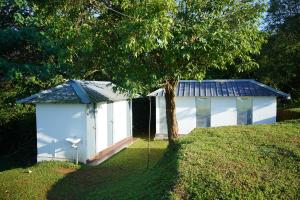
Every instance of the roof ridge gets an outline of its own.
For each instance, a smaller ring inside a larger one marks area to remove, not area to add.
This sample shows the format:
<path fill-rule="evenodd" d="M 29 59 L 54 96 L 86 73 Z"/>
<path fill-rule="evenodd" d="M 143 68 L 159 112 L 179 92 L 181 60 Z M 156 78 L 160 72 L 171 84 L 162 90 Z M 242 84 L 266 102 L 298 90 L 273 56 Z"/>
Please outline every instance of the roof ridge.
<path fill-rule="evenodd" d="M 84 88 L 83 88 L 78 80 L 69 80 L 68 82 L 73 89 L 77 96 L 78 96 L 82 103 L 87 104 L 91 103 L 91 102 L 87 94 L 87 93 Z"/>
<path fill-rule="evenodd" d="M 177 85 L 176 96 L 273 96 L 284 97 L 290 98 L 289 95 L 276 89 L 256 81 L 253 79 L 218 79 L 216 80 L 180 80 Z M 194 92 L 193 95 L 184 92 L 185 86 L 190 86 L 194 85 L 194 90 L 199 90 L 199 93 L 197 95 Z M 160 88 L 147 95 L 150 96 L 164 96 L 164 88 Z M 211 86 L 215 86 L 211 83 L 215 83 L 216 86 L 213 93 Z M 198 84 L 192 84 L 197 82 Z M 211 93 L 205 93 L 208 91 Z M 207 90 L 207 86 L 208 88 L 209 90 Z"/>

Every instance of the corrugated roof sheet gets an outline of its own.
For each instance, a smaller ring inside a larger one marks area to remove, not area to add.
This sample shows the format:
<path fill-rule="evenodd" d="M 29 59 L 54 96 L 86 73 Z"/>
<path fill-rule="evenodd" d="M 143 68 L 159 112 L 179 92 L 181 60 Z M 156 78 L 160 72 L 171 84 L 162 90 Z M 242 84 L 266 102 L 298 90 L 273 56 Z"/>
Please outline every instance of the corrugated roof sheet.
<path fill-rule="evenodd" d="M 216 96 L 271 96 L 284 97 L 288 98 L 289 95 L 280 91 L 258 82 L 254 80 L 248 79 L 238 79 L 234 80 L 228 79 L 230 80 L 200 80 L 202 81 L 194 80 L 181 80 L 178 84 L 176 90 L 176 96 L 201 96 L 205 97 Z M 148 96 L 165 96 L 165 89 L 161 88 L 149 94 Z"/>
<path fill-rule="evenodd" d="M 29 97 L 16 101 L 19 103 L 35 103 L 33 104 L 42 103 L 81 103 L 85 104 L 101 102 L 108 101 L 116 101 L 125 100 L 129 98 L 129 93 L 122 93 L 114 89 L 115 85 L 110 82 L 104 81 L 87 81 L 75 80 L 71 80 L 63 84 L 58 86 L 54 88 L 49 89 L 33 95 Z"/>

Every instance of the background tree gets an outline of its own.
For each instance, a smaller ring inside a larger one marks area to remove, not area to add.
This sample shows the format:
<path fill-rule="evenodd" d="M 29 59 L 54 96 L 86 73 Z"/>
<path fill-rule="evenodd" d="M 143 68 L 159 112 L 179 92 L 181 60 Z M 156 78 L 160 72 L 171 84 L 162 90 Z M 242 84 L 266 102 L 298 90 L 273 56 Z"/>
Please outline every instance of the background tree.
<path fill-rule="evenodd" d="M 72 28 L 69 24 L 73 22 L 70 17 L 66 22 L 65 18 L 59 18 L 59 9 L 53 14 L 53 8 L 47 8 L 41 2 L 26 0 L 0 0 L 0 144 L 0 156 L 14 153 L 14 158 L 21 149 L 20 160 L 32 161 L 35 156 L 35 152 L 30 150 L 36 149 L 36 139 L 34 106 L 16 104 L 16 100 L 61 83 L 70 78 L 82 78 L 83 70 L 80 71 L 77 65 L 73 65 L 74 55 L 78 55 L 85 50 L 89 43 L 84 40 L 85 34 L 76 34 L 77 29 Z M 84 33 L 85 26 L 81 26 L 80 33 Z M 81 48 L 77 48 L 80 44 Z M 27 151 L 24 149 L 32 149 Z"/>
<path fill-rule="evenodd" d="M 23 0 L 10 1 L 6 0 L 1 0 L 0 3 L 0 144 L 0 156 L 7 154 L 13 154 L 21 160 L 32 161 L 35 155 L 35 151 L 26 151 L 26 148 L 31 149 L 36 149 L 35 132 L 34 107 L 29 105 L 22 106 L 15 103 L 17 98 L 23 97 L 38 91 L 42 88 L 46 88 L 63 81 L 63 77 L 60 75 L 58 66 L 53 61 L 55 58 L 55 49 L 52 48 L 51 43 L 44 34 L 39 18 L 34 13 L 35 11 L 33 6 L 30 2 Z M 17 150 L 23 150 L 19 157 L 15 154 Z"/>
<path fill-rule="evenodd" d="M 256 59 L 260 65 L 259 69 L 255 71 L 254 77 L 261 80 L 266 83 L 291 94 L 292 101 L 299 104 L 300 92 L 300 66 L 299 62 L 300 58 L 300 0 L 271 0 L 266 19 L 267 23 L 266 30 L 268 34 L 268 42 L 263 47 L 260 56 Z"/>
<path fill-rule="evenodd" d="M 266 13 L 266 16 L 263 20 L 263 24 L 261 32 L 266 36 L 267 42 L 263 44 L 263 45 L 260 55 L 254 55 L 253 58 L 259 65 L 259 67 L 255 67 L 251 69 L 243 70 L 236 69 L 235 66 L 229 65 L 224 69 L 220 69 L 212 68 L 208 69 L 205 78 L 208 79 L 220 79 L 237 78 L 256 79 L 264 83 L 272 86 L 290 94 L 291 94 L 292 99 L 288 101 L 280 101 L 279 107 L 294 107 L 300 105 L 300 76 L 299 78 L 300 68 L 299 63 L 300 57 L 299 48 L 300 34 L 299 30 L 300 24 L 299 14 L 300 10 L 300 0 L 273 0 L 269 2 L 269 7 Z"/>

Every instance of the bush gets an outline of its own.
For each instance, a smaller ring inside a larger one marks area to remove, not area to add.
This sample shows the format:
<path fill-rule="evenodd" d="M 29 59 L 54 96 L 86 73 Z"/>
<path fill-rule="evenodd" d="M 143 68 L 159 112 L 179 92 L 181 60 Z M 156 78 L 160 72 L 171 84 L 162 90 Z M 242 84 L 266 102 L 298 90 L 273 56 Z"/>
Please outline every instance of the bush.
<path fill-rule="evenodd" d="M 300 108 L 290 108 L 292 109 L 288 109 L 278 110 L 277 113 L 277 121 L 291 120 L 294 119 L 300 119 Z"/>
<path fill-rule="evenodd" d="M 8 168 L 13 168 L 19 166 L 26 166 L 31 164 L 36 161 L 36 145 L 35 114 L 35 110 L 33 106 L 27 105 L 26 106 L 20 105 L 14 105 L 14 106 L 3 108 L 5 107 L 0 108 L 0 163 L 7 163 L 7 166 L 1 165 L 0 170 L 4 170 Z"/>

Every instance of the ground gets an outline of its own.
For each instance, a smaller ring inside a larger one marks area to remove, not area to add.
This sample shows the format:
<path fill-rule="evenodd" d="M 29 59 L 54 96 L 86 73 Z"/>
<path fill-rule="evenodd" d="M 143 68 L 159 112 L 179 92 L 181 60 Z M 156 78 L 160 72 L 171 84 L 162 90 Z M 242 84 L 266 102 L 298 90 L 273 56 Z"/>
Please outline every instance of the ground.
<path fill-rule="evenodd" d="M 179 177 L 172 195 L 178 198 L 191 199 L 300 199 L 300 121 L 292 121 L 271 125 L 260 125 L 225 127 L 195 130 L 187 137 L 180 140 L 179 144 L 177 172 Z"/>
<path fill-rule="evenodd" d="M 167 148 L 167 141 L 151 141 L 151 154 L 149 167 L 147 170 L 147 142 L 143 139 L 139 139 L 132 145 L 99 166 L 93 167 L 83 165 L 79 166 L 66 162 L 43 162 L 27 168 L 18 168 L 0 172 L 0 199 L 142 199 L 232 199 L 236 198 L 261 199 L 271 198 L 276 199 L 299 199 L 300 177 L 300 121 L 292 121 L 269 125 L 242 126 L 200 129 L 196 129 L 189 135 L 178 140 L 173 147 Z"/>
<path fill-rule="evenodd" d="M 66 162 L 42 162 L 26 169 L 20 168 L 0 172 L 0 199 L 94 199 L 158 199 L 166 193 L 170 187 L 170 178 L 174 173 L 166 170 L 164 179 L 159 176 L 165 168 L 156 167 L 161 160 L 167 147 L 167 141 L 152 141 L 150 145 L 151 149 L 149 168 L 147 170 L 147 142 L 143 139 L 138 139 L 133 145 L 117 154 L 107 161 L 100 165 L 95 167 L 85 166 L 79 166 Z M 33 171 L 28 174 L 28 170 Z"/>

